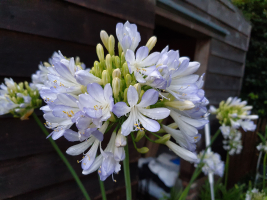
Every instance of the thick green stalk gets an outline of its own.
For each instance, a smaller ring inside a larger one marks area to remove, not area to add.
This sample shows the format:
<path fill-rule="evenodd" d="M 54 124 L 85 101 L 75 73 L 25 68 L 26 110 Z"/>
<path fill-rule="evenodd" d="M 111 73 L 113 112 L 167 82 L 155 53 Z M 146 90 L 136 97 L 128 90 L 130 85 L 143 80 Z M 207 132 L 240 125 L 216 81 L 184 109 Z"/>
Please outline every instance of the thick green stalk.
<path fill-rule="evenodd" d="M 204 153 L 201 158 L 199 163 L 193 174 L 189 183 L 182 193 L 179 199 L 180 200 L 181 200 L 185 199 L 187 195 L 194 180 L 198 177 L 202 170 L 203 164 L 201 164 L 208 149 L 209 148 L 210 148 L 213 143 L 220 133 L 220 129 L 218 129 L 214 136 L 213 136 L 211 140 L 210 145 L 208 145 L 205 149 Z"/>
<path fill-rule="evenodd" d="M 266 173 L 266 163 L 267 157 L 267 153 L 265 153 L 263 165 L 263 191 L 265 189 L 265 185 Z"/>
<path fill-rule="evenodd" d="M 228 176 L 229 165 L 230 159 L 229 151 L 227 151 L 227 155 L 225 167 L 225 184 L 224 182 L 225 188 L 227 188 Z"/>
<path fill-rule="evenodd" d="M 102 200 L 107 200 L 105 190 L 104 182 L 100 180 L 100 179 L 99 177 L 99 182 L 102 196 Z"/>
<path fill-rule="evenodd" d="M 85 188 L 80 180 L 78 176 L 72 167 L 69 162 L 64 155 L 57 145 L 55 141 L 50 138 L 52 137 L 48 138 L 48 139 L 56 151 L 67 167 L 71 173 L 80 189 L 82 192 L 86 200 L 91 200 Z M 50 135 L 49 134 L 49 133 L 37 116 L 33 111 L 33 115 L 32 113 L 34 119 L 46 136 Z"/>
<path fill-rule="evenodd" d="M 130 171 L 129 166 L 129 156 L 128 141 L 127 144 L 124 148 L 125 150 L 125 158 L 123 162 L 124 174 L 125 178 L 126 192 L 126 200 L 132 200 L 131 187 Z"/>

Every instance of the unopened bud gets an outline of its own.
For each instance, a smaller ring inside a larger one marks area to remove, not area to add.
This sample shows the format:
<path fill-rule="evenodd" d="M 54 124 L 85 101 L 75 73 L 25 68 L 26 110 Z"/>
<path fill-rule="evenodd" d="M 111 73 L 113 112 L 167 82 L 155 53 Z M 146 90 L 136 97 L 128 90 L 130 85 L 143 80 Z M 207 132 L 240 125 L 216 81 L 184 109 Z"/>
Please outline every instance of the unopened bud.
<path fill-rule="evenodd" d="M 135 142 L 139 142 L 140 140 L 141 139 L 142 139 L 145 134 L 145 131 L 141 131 L 141 130 L 137 132 L 137 135 L 135 139 Z"/>
<path fill-rule="evenodd" d="M 191 109 L 195 107 L 194 103 L 190 101 L 186 100 L 182 101 L 165 101 L 164 104 L 166 106 L 172 107 L 178 109 L 182 111 L 185 110 Z"/>
<path fill-rule="evenodd" d="M 119 55 L 121 56 L 123 50 L 120 43 L 118 41 L 118 47 Z"/>
<path fill-rule="evenodd" d="M 121 134 L 121 129 L 120 129 L 117 134 L 115 141 L 115 145 L 118 147 L 121 147 L 126 146 L 127 142 L 126 137 L 125 136 Z"/>
<path fill-rule="evenodd" d="M 106 59 L 106 66 L 109 74 L 111 75 L 113 70 L 112 67 L 112 58 L 110 54 L 107 54 Z"/>
<path fill-rule="evenodd" d="M 104 53 L 103 46 L 100 44 L 98 44 L 96 48 L 97 55 L 98 57 L 101 62 L 104 61 Z"/>
<path fill-rule="evenodd" d="M 118 98 L 120 90 L 120 79 L 116 77 L 115 77 L 112 82 L 113 93 L 115 98 Z"/>
<path fill-rule="evenodd" d="M 109 40 L 108 47 L 109 49 L 108 50 L 110 55 L 114 55 L 115 41 L 114 36 L 112 35 L 110 35 Z"/>
<path fill-rule="evenodd" d="M 102 77 L 103 85 L 107 85 L 106 84 L 110 83 L 111 79 L 109 74 L 108 74 L 107 70 L 104 70 L 102 73 Z"/>
<path fill-rule="evenodd" d="M 114 70 L 112 74 L 113 80 L 115 77 L 120 78 L 121 78 L 121 72 L 119 68 L 118 68 Z"/>
<path fill-rule="evenodd" d="M 125 63 L 126 59 L 125 61 L 125 56 L 124 52 L 122 52 L 121 57 L 121 64 Z"/>
<path fill-rule="evenodd" d="M 111 111 L 111 116 L 108 120 L 111 122 L 116 122 L 116 119 L 113 113 Z"/>
<path fill-rule="evenodd" d="M 170 134 L 167 134 L 163 136 L 154 142 L 161 144 L 164 144 L 168 141 L 170 140 L 171 136 Z"/>
<path fill-rule="evenodd" d="M 129 69 L 127 63 L 124 63 L 122 67 L 122 72 L 124 77 L 126 77 L 127 74 L 129 74 Z"/>
<path fill-rule="evenodd" d="M 127 102 L 127 92 L 128 88 L 127 87 L 124 91 L 124 102 Z"/>
<path fill-rule="evenodd" d="M 138 96 L 140 96 L 141 90 L 141 85 L 142 84 L 138 83 L 134 85 L 135 89 L 137 90 Z"/>
<path fill-rule="evenodd" d="M 137 151 L 140 153 L 144 154 L 148 152 L 150 150 L 146 147 L 141 147 L 143 148 L 137 148 Z"/>
<path fill-rule="evenodd" d="M 141 90 L 141 92 L 139 96 L 140 100 L 145 92 L 144 90 Z"/>
<path fill-rule="evenodd" d="M 154 36 L 152 36 L 148 41 L 146 45 L 148 47 L 149 51 L 151 51 L 155 45 L 157 41 L 157 38 Z"/>
<path fill-rule="evenodd" d="M 178 128 L 178 125 L 176 123 L 172 123 L 168 125 L 168 127 L 174 129 Z"/>
<path fill-rule="evenodd" d="M 125 80 L 127 88 L 131 85 L 131 80 L 132 82 L 131 75 L 129 74 L 127 74 L 125 78 Z"/>
<path fill-rule="evenodd" d="M 109 50 L 108 43 L 109 43 L 109 39 L 108 35 L 106 31 L 102 30 L 100 33 L 100 37 L 106 49 Z"/>
<path fill-rule="evenodd" d="M 120 68 L 120 58 L 117 56 L 116 55 L 114 59 L 114 63 L 116 67 L 116 68 Z"/>
<path fill-rule="evenodd" d="M 43 65 L 46 67 L 51 67 L 51 66 L 48 62 L 44 62 Z"/>
<path fill-rule="evenodd" d="M 95 74 L 97 77 L 101 77 L 102 73 L 102 71 L 100 65 L 98 61 L 95 61 L 94 64 L 94 68 Z"/>

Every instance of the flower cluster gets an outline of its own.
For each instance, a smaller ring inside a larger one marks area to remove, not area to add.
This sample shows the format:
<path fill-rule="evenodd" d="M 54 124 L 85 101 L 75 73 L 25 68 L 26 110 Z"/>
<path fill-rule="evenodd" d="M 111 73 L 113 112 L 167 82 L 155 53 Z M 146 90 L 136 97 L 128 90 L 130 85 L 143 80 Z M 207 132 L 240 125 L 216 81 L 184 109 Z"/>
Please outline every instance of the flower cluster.
<path fill-rule="evenodd" d="M 22 120 L 26 120 L 32 113 L 34 109 L 40 107 L 42 103 L 41 99 L 39 99 L 39 93 L 37 89 L 35 87 L 29 86 L 28 82 L 22 83 L 22 82 L 18 84 L 14 82 L 12 78 L 8 79 L 9 78 L 5 78 L 5 85 L 3 82 L 0 86 L 0 115 L 11 113 L 14 117 L 18 117 Z"/>
<path fill-rule="evenodd" d="M 261 192 L 257 189 L 255 188 L 251 190 L 248 190 L 246 194 L 246 199 L 244 200 L 262 200 L 267 198 L 267 197 L 264 191 Z"/>
<path fill-rule="evenodd" d="M 264 143 L 260 143 L 256 148 L 260 151 L 265 151 L 263 152 L 267 153 L 267 143 L 266 141 L 264 145 Z"/>
<path fill-rule="evenodd" d="M 194 152 L 196 147 L 195 143 L 201 138 L 198 132 L 209 121 L 204 118 L 207 112 L 206 106 L 208 102 L 202 89 L 203 83 L 203 74 L 200 78 L 195 73 L 201 65 L 197 62 L 190 62 L 189 58 L 179 56 L 179 51 L 171 50 L 167 46 L 160 52 L 150 53 L 157 41 L 156 37 L 151 37 L 145 46 L 138 47 L 141 37 L 135 24 L 130 24 L 127 20 L 126 24 L 118 23 L 116 27 L 116 33 L 118 41 L 118 55 L 115 55 L 115 39 L 113 35 L 109 35 L 104 31 L 100 31 L 100 37 L 108 53 L 105 55 L 103 46 L 99 43 L 95 49 L 99 60 L 94 62 L 92 69 L 85 69 L 85 65 L 77 59 L 64 57 L 60 52 L 54 54 L 48 63 L 40 64 L 37 73 L 32 76 L 34 86 L 39 89 L 40 95 L 47 104 L 40 109 L 44 112 L 45 126 L 53 130 L 50 136 L 55 140 L 63 136 L 71 142 L 81 142 L 69 148 L 66 152 L 70 155 L 84 155 L 80 162 L 84 174 L 89 174 L 97 170 L 102 181 L 120 170 L 120 161 L 124 160 L 125 156 L 124 146 L 127 145 L 127 137 L 130 133 L 136 142 L 146 135 L 146 131 L 157 133 L 167 132 L 167 135 L 157 135 L 158 139 L 153 142 L 164 144 L 181 157 L 190 162 L 196 162 L 198 158 Z M 160 125 L 163 119 L 170 115 L 175 123 L 168 126 Z M 104 137 L 110 137 L 107 147 L 103 150 L 101 143 Z M 136 150 L 145 154 L 148 150 L 147 146 Z M 110 136 L 106 134 L 111 127 L 113 132 Z M 75 124 L 78 131 L 74 131 L 70 128 Z M 178 144 L 169 140 L 172 136 Z M 99 148 L 101 154 L 96 156 Z"/>
<path fill-rule="evenodd" d="M 219 108 L 216 109 L 214 106 L 210 106 L 210 110 L 209 111 L 213 114 L 215 114 L 221 125 L 220 129 L 222 133 L 225 140 L 223 141 L 224 147 L 228 152 L 229 150 L 230 155 L 238 154 L 241 152 L 242 148 L 241 132 L 238 131 L 239 128 L 242 127 L 244 131 L 254 131 L 256 128 L 256 126 L 252 120 L 259 118 L 257 115 L 250 115 L 252 106 L 248 106 L 246 101 L 242 101 L 236 97 L 235 98 L 229 97 L 226 102 L 224 101 L 220 102 Z"/>
<path fill-rule="evenodd" d="M 221 159 L 220 155 L 216 153 L 212 152 L 209 152 L 205 153 L 204 158 L 203 155 L 204 153 L 204 151 L 201 151 L 198 155 L 199 160 L 201 160 L 203 156 L 203 160 L 201 161 L 203 162 L 196 164 L 195 165 L 196 168 L 198 165 L 203 163 L 204 164 L 202 168 L 203 173 L 206 175 L 209 173 L 217 174 L 218 176 L 222 177 L 224 172 L 224 163 Z"/>

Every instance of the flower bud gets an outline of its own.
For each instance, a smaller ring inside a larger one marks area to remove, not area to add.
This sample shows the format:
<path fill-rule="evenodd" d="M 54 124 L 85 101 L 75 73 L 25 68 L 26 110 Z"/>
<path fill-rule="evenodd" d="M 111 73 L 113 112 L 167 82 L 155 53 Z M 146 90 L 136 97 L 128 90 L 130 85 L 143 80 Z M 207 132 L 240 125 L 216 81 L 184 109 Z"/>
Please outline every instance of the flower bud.
<path fill-rule="evenodd" d="M 103 46 L 100 44 L 98 44 L 96 48 L 97 55 L 100 61 L 103 62 L 104 60 L 104 53 Z"/>
<path fill-rule="evenodd" d="M 186 100 L 182 101 L 165 101 L 164 104 L 166 106 L 178 109 L 182 111 L 184 110 L 188 110 L 194 108 L 195 106 L 193 102 Z"/>
<path fill-rule="evenodd" d="M 111 111 L 111 116 L 108 120 L 111 122 L 116 122 L 116 119 L 113 113 Z"/>
<path fill-rule="evenodd" d="M 124 91 L 124 102 L 127 102 L 127 92 L 128 88 L 127 87 Z"/>
<path fill-rule="evenodd" d="M 126 59 L 125 61 L 125 56 L 124 52 L 122 52 L 121 57 L 121 64 L 125 63 Z"/>
<path fill-rule="evenodd" d="M 118 47 L 119 55 L 121 56 L 123 50 L 120 44 L 120 42 L 118 42 Z"/>
<path fill-rule="evenodd" d="M 114 150 L 114 159 L 119 162 L 120 161 L 124 160 L 125 158 L 125 151 L 123 147 L 115 147 Z"/>
<path fill-rule="evenodd" d="M 137 133 L 137 135 L 135 139 L 135 142 L 139 142 L 143 137 L 145 135 L 145 131 L 143 131 L 139 130 Z"/>
<path fill-rule="evenodd" d="M 120 79 L 116 77 L 115 77 L 112 82 L 112 86 L 113 92 L 115 98 L 118 98 L 120 90 Z"/>
<path fill-rule="evenodd" d="M 115 68 L 120 68 L 120 58 L 117 56 L 115 56 L 114 59 L 114 65 L 117 67 Z"/>
<path fill-rule="evenodd" d="M 95 74 L 97 77 L 101 77 L 102 73 L 102 71 L 100 65 L 98 61 L 95 61 L 94 64 L 94 68 Z"/>
<path fill-rule="evenodd" d="M 137 148 L 137 151 L 140 153 L 144 154 L 148 152 L 150 150 L 146 147 L 141 147 L 143 148 Z"/>
<path fill-rule="evenodd" d="M 123 97 L 123 92 L 125 88 L 125 80 L 122 79 L 120 83 L 121 87 L 120 86 L 120 91 L 122 94 Z"/>
<path fill-rule="evenodd" d="M 131 80 L 132 82 L 131 78 L 131 75 L 129 74 L 127 74 L 125 78 L 125 80 L 127 88 L 131 85 Z"/>
<path fill-rule="evenodd" d="M 121 78 L 121 72 L 119 68 L 118 68 L 114 70 L 112 74 L 112 78 L 114 79 L 115 77 L 120 78 Z"/>
<path fill-rule="evenodd" d="M 178 128 L 178 125 L 175 123 L 171 123 L 173 124 L 169 124 L 168 127 L 174 129 Z"/>
<path fill-rule="evenodd" d="M 148 47 L 149 51 L 151 51 L 155 45 L 157 41 L 157 38 L 154 36 L 152 36 L 148 41 L 146 45 Z"/>
<path fill-rule="evenodd" d="M 110 35 L 109 40 L 108 47 L 110 48 L 108 50 L 110 55 L 114 55 L 115 41 L 114 36 L 112 35 Z"/>
<path fill-rule="evenodd" d="M 46 67 L 51 67 L 51 65 L 47 62 L 43 62 L 43 65 Z"/>
<path fill-rule="evenodd" d="M 126 137 L 125 136 L 121 134 L 121 129 L 120 129 L 117 134 L 115 141 L 115 145 L 118 147 L 121 147 L 126 146 L 127 142 Z"/>
<path fill-rule="evenodd" d="M 139 98 L 140 100 L 145 92 L 144 90 L 141 90 L 141 92 L 139 96 Z"/>
<path fill-rule="evenodd" d="M 168 141 L 170 140 L 171 136 L 170 134 L 167 134 L 163 136 L 155 141 L 155 142 L 160 144 L 164 144 Z"/>
<path fill-rule="evenodd" d="M 110 83 L 111 79 L 109 74 L 108 74 L 107 70 L 104 70 L 102 73 L 102 78 L 103 84 L 104 86 L 109 83 Z"/>
<path fill-rule="evenodd" d="M 112 67 L 112 59 L 110 54 L 107 54 L 106 59 L 106 66 L 109 74 L 111 75 L 113 70 Z"/>
<path fill-rule="evenodd" d="M 109 37 L 106 31 L 102 30 L 100 33 L 100 37 L 106 49 L 109 50 L 108 46 L 109 42 Z"/>
<path fill-rule="evenodd" d="M 141 90 L 141 85 L 142 84 L 138 83 L 134 85 L 135 89 L 137 90 L 138 96 L 140 96 Z"/>
<path fill-rule="evenodd" d="M 127 74 L 129 74 L 129 69 L 127 63 L 124 63 L 122 67 L 122 72 L 124 77 L 126 77 Z"/>

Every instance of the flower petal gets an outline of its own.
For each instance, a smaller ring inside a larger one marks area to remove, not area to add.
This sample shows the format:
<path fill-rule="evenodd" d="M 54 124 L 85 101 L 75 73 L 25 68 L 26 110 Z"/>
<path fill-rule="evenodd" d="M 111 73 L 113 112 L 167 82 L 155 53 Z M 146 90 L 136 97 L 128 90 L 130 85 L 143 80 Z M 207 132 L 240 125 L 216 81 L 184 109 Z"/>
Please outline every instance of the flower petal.
<path fill-rule="evenodd" d="M 129 49 L 128 49 L 126 53 L 126 54 L 125 58 L 127 62 L 132 63 L 135 61 L 135 56 L 133 51 Z"/>
<path fill-rule="evenodd" d="M 137 106 L 140 107 L 145 107 L 155 104 L 158 100 L 159 93 L 155 90 L 154 89 L 150 89 L 146 91 L 143 95 L 141 101 Z"/>
<path fill-rule="evenodd" d="M 160 54 L 159 52 L 155 52 L 151 54 L 141 62 L 139 63 L 141 67 L 142 66 L 150 66 L 156 64 L 159 58 L 160 58 Z"/>
<path fill-rule="evenodd" d="M 104 93 L 104 91 L 102 87 L 97 83 L 90 83 L 92 84 L 88 84 L 87 89 L 88 92 L 90 96 L 91 96 L 97 101 L 101 102 L 105 102 Z"/>
<path fill-rule="evenodd" d="M 131 108 L 127 106 L 128 105 L 124 102 L 119 102 L 115 104 L 112 111 L 115 115 L 119 118 L 127 113 L 131 111 Z"/>
<path fill-rule="evenodd" d="M 135 123 L 134 118 L 132 111 L 126 121 L 122 124 L 121 129 L 121 134 L 125 136 L 129 135 L 131 131 L 132 132 L 133 131 L 134 121 Z"/>
<path fill-rule="evenodd" d="M 160 127 L 159 123 L 156 121 L 145 117 L 141 114 L 140 113 L 136 114 L 138 115 L 138 120 L 139 118 L 140 122 L 145 129 L 152 132 L 155 132 L 159 131 Z"/>
<path fill-rule="evenodd" d="M 127 92 L 127 100 L 130 106 L 133 106 L 137 104 L 138 100 L 138 95 L 137 91 L 134 86 L 132 86 L 130 85 Z"/>
<path fill-rule="evenodd" d="M 95 140 L 96 139 L 92 137 L 92 138 L 89 139 L 79 144 L 69 147 L 66 151 L 67 154 L 74 156 L 82 154 L 82 153 L 92 145 Z"/>
<path fill-rule="evenodd" d="M 140 62 L 147 57 L 149 52 L 148 48 L 149 47 L 143 46 L 139 48 L 136 53 L 136 62 Z"/>
<path fill-rule="evenodd" d="M 138 108 L 139 111 L 144 115 L 150 118 L 158 120 L 161 119 L 163 119 L 169 116 L 170 112 L 170 110 L 166 108 L 158 108 L 148 109 L 142 108 Z"/>
<path fill-rule="evenodd" d="M 90 71 L 84 70 L 80 70 L 75 73 L 75 75 L 76 81 L 82 85 L 86 86 L 91 83 L 97 83 L 101 84 L 102 82 L 103 81 L 99 78 L 90 73 L 88 72 Z"/>

